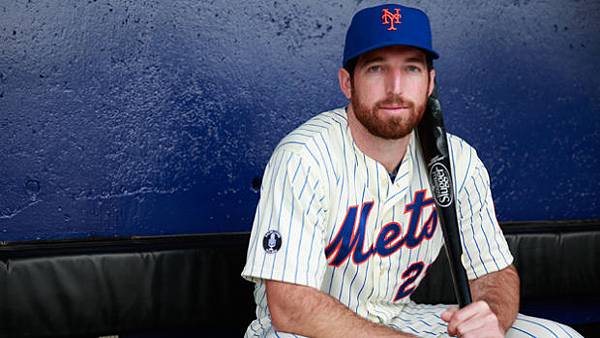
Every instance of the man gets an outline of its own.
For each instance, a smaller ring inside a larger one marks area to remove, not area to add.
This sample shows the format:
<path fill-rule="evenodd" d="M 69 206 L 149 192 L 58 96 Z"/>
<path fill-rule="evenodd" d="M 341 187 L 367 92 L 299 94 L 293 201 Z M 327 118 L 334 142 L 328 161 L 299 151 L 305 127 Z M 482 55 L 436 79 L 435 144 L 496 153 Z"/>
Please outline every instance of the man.
<path fill-rule="evenodd" d="M 487 172 L 473 149 L 459 138 L 449 135 L 449 147 L 454 168 L 459 221 L 465 255 L 463 260 L 470 282 L 474 303 L 460 310 L 454 307 L 418 305 L 410 301 L 410 297 L 439 253 L 443 242 L 421 152 L 413 131 L 419 122 L 434 86 L 435 72 L 431 61 L 439 56 L 432 48 L 429 20 L 420 10 L 397 5 L 384 5 L 359 11 L 354 17 L 346 37 L 343 65 L 338 74 L 341 90 L 350 102 L 348 106 L 319 114 L 285 137 L 276 148 L 266 168 L 243 276 L 256 283 L 257 318 L 248 328 L 245 336 L 274 337 L 400 337 L 454 335 L 473 337 L 533 336 L 538 337 L 579 337 L 573 329 L 554 322 L 518 315 L 519 278 L 512 264 L 512 258 L 495 216 Z"/>

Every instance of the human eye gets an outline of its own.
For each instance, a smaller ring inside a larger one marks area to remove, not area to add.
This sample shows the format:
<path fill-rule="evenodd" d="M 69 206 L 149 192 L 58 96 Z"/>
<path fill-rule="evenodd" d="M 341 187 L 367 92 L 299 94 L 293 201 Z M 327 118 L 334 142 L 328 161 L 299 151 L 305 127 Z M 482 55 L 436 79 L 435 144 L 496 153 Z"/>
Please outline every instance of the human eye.
<path fill-rule="evenodd" d="M 377 73 L 382 71 L 383 69 L 384 68 L 380 65 L 371 65 L 367 67 L 367 72 L 370 73 Z"/>
<path fill-rule="evenodd" d="M 416 65 L 408 65 L 406 68 L 407 71 L 411 73 L 420 73 L 422 72 L 422 68 Z"/>

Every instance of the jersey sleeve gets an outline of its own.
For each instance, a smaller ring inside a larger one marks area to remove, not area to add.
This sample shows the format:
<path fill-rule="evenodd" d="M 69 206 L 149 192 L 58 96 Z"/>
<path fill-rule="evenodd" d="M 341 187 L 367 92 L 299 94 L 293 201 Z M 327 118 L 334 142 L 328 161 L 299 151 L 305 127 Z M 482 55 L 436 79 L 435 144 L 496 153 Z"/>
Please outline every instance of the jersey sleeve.
<path fill-rule="evenodd" d="M 462 179 L 462 185 L 457 195 L 458 199 L 457 207 L 463 250 L 462 262 L 466 270 L 469 279 L 475 279 L 489 273 L 501 270 L 510 265 L 513 259 L 504 236 L 499 226 L 496 216 L 490 186 L 490 179 L 487 171 L 474 149 L 468 147 L 468 152 L 465 156 L 469 164 L 465 175 Z"/>
<path fill-rule="evenodd" d="M 261 190 L 261 194 L 254 220 L 248 250 L 246 264 L 242 273 L 242 277 L 255 282 L 260 279 L 269 279 L 320 288 L 321 283 L 326 266 L 326 259 L 324 255 L 324 231 L 323 227 L 325 214 L 324 197 L 320 185 L 318 170 L 315 165 L 312 166 L 298 154 L 281 149 L 275 151 L 265 170 Z"/>

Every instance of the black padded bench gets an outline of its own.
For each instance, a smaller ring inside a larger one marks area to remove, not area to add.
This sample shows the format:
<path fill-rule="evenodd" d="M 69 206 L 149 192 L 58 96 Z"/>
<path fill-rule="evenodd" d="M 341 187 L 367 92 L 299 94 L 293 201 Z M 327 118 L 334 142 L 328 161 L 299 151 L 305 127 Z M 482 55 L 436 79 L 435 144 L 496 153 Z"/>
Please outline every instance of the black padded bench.
<path fill-rule="evenodd" d="M 239 276 L 245 261 L 248 233 L 227 234 L 80 241 L 18 243 L 3 243 L 0 248 L 0 337 L 80 337 L 118 334 L 122 337 L 182 337 L 205 336 L 240 337 L 254 316 L 253 286 Z M 523 223 L 502 224 L 521 277 L 521 313 L 558 320 L 572 326 L 586 336 L 600 336 L 600 221 L 581 222 Z M 428 303 L 454 303 L 446 259 L 442 253 L 413 297 L 417 301 Z"/>

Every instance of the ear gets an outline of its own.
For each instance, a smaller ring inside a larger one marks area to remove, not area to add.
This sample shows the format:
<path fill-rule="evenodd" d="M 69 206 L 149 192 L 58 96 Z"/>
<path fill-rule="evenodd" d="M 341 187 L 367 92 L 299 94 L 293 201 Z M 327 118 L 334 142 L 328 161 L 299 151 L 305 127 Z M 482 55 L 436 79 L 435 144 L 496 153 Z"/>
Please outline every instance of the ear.
<path fill-rule="evenodd" d="M 341 90 L 346 97 L 346 98 L 350 100 L 351 98 L 352 88 L 352 84 L 351 77 L 348 71 L 342 67 L 342 68 L 339 69 L 338 74 L 339 85 Z"/>
<path fill-rule="evenodd" d="M 435 85 L 435 78 L 436 74 L 435 69 L 431 69 L 429 73 L 429 82 L 428 93 L 428 97 L 431 96 L 432 93 Z"/>

